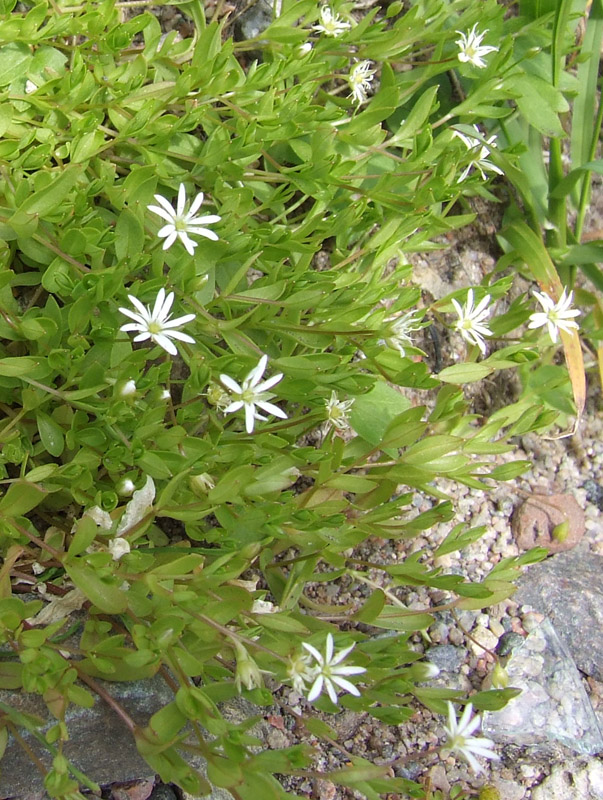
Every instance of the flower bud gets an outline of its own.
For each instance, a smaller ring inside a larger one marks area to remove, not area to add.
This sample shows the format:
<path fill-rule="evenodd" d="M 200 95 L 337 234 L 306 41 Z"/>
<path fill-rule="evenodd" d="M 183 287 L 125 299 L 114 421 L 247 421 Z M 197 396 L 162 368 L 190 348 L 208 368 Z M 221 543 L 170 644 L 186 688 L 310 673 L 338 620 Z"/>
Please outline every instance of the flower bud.
<path fill-rule="evenodd" d="M 263 687 L 263 679 L 259 668 L 254 660 L 249 654 L 245 647 L 239 643 L 235 642 L 235 647 L 237 663 L 235 678 L 235 684 L 239 693 L 243 685 L 247 690 Z"/>
<path fill-rule="evenodd" d="M 117 493 L 122 496 L 130 496 L 134 491 L 136 487 L 134 483 L 131 479 L 127 478 L 122 478 L 119 482 L 116 487 Z"/>
<path fill-rule="evenodd" d="M 313 48 L 313 44 L 310 42 L 306 42 L 306 43 L 299 45 L 296 51 L 296 55 L 298 58 L 302 58 L 310 53 Z"/>
<path fill-rule="evenodd" d="M 432 679 L 438 676 L 441 670 L 434 664 L 427 661 L 423 661 L 421 662 L 417 662 L 411 665 L 410 670 L 410 674 L 415 681 L 422 682 Z"/>
<path fill-rule="evenodd" d="M 137 392 L 136 384 L 134 380 L 130 380 L 118 385 L 118 390 L 117 392 L 119 397 L 126 400 L 133 399 Z"/>
<path fill-rule="evenodd" d="M 190 477 L 189 484 L 191 489 L 197 496 L 202 497 L 206 495 L 210 491 L 215 488 L 215 482 L 211 476 L 207 473 L 201 473 Z"/>

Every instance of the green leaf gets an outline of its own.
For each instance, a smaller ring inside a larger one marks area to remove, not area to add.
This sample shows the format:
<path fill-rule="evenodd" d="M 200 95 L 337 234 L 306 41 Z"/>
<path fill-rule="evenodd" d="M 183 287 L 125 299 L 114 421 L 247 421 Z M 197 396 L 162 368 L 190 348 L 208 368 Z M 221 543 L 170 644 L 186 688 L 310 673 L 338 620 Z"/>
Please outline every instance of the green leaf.
<path fill-rule="evenodd" d="M 0 500 L 0 515 L 8 517 L 14 517 L 21 516 L 29 512 L 43 501 L 47 495 L 47 492 L 36 484 L 25 481 L 19 480 L 10 485 L 6 493 Z"/>
<path fill-rule="evenodd" d="M 9 220 L 7 224 L 11 225 L 13 221 L 24 224 L 33 216 L 45 217 L 61 205 L 78 180 L 82 172 L 82 166 L 68 166 L 61 169 L 48 173 L 51 179 L 45 186 L 32 194 L 21 204 L 13 216 Z"/>
<path fill-rule="evenodd" d="M 529 123 L 537 130 L 545 136 L 564 138 L 565 133 L 557 114 L 569 111 L 569 107 L 562 94 L 546 80 L 530 74 L 525 74 L 514 77 L 514 87 L 520 94 L 516 101 L 519 108 Z"/>
<path fill-rule="evenodd" d="M 8 377 L 18 377 L 24 375 L 30 375 L 32 371 L 42 364 L 44 359 L 24 356 L 22 357 L 11 357 L 0 359 L 0 375 Z"/>
<path fill-rule="evenodd" d="M 111 614 L 121 614 L 127 609 L 127 593 L 118 587 L 115 579 L 103 580 L 94 569 L 84 563 L 66 559 L 64 563 L 65 569 L 76 587 L 80 589 L 91 602 L 104 613 Z"/>
<path fill-rule="evenodd" d="M 36 416 L 37 424 L 41 440 L 48 453 L 55 457 L 59 457 L 62 453 L 65 446 L 65 442 L 63 430 L 52 417 L 42 412 L 38 412 Z"/>
<path fill-rule="evenodd" d="M 5 86 L 23 77 L 27 69 L 26 63 L 32 59 L 32 54 L 30 49 L 26 44 L 19 42 L 10 42 L 0 48 L 0 86 Z"/>
<path fill-rule="evenodd" d="M 479 381 L 486 377 L 496 370 L 495 368 L 483 363 L 465 362 L 467 363 L 457 364 L 445 368 L 437 375 L 444 383 L 461 384 Z"/>
<path fill-rule="evenodd" d="M 483 536 L 487 529 L 486 526 L 479 526 L 465 531 L 465 525 L 459 522 L 450 532 L 439 546 L 434 553 L 434 558 L 462 549 L 476 541 Z"/>
<path fill-rule="evenodd" d="M 138 255 L 142 252 L 144 244 L 144 230 L 142 224 L 139 219 L 131 210 L 125 209 L 120 214 L 117 220 L 115 231 L 115 249 L 117 257 L 119 261 Z"/>
<path fill-rule="evenodd" d="M 496 689 L 479 692 L 471 696 L 471 701 L 475 709 L 481 711 L 487 710 L 490 711 L 496 711 L 505 707 L 509 700 L 521 694 L 521 689 L 509 687 L 505 689 Z"/>
<path fill-rule="evenodd" d="M 364 439 L 372 445 L 380 444 L 390 424 L 396 417 L 409 408 L 410 402 L 404 395 L 384 382 L 378 381 L 370 392 L 356 398 L 351 412 L 350 423 L 354 430 Z"/>

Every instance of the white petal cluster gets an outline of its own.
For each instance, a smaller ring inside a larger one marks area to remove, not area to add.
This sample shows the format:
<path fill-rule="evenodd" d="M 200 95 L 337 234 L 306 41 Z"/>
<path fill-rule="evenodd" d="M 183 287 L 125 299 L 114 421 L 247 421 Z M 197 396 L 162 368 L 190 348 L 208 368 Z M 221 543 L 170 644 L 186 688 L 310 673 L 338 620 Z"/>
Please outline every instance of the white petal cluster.
<path fill-rule="evenodd" d="M 131 549 L 128 540 L 122 537 L 115 536 L 108 544 L 108 549 L 112 555 L 113 560 L 118 560 L 125 555 L 129 553 Z"/>
<path fill-rule="evenodd" d="M 565 288 L 557 304 L 546 294 L 533 291 L 534 295 L 541 305 L 544 311 L 532 313 L 528 328 L 535 329 L 546 325 L 553 343 L 558 341 L 559 329 L 569 333 L 580 328 L 574 318 L 580 314 L 579 310 L 571 308 L 573 300 L 573 291 L 566 295 Z"/>
<path fill-rule="evenodd" d="M 496 147 L 497 136 L 493 135 L 486 139 L 484 144 L 477 138 L 455 131 L 453 135 L 458 138 L 464 143 L 471 155 L 469 164 L 459 178 L 457 182 L 463 182 L 474 167 L 480 172 L 482 180 L 487 180 L 486 172 L 491 172 L 500 175 L 504 174 L 500 168 L 488 160 L 491 150 Z M 482 135 L 477 125 L 472 125 L 478 135 Z"/>
<path fill-rule="evenodd" d="M 233 413 L 244 407 L 245 413 L 246 431 L 250 434 L 254 431 L 255 419 L 264 420 L 268 418 L 259 413 L 258 408 L 282 419 L 286 419 L 287 415 L 277 406 L 269 402 L 275 395 L 268 391 L 276 385 L 283 377 L 282 372 L 264 381 L 260 381 L 267 367 L 268 357 L 263 354 L 257 366 L 252 369 L 240 385 L 232 378 L 225 374 L 220 375 L 220 381 L 230 391 L 234 398 L 230 404 L 224 408 L 224 413 Z"/>
<path fill-rule="evenodd" d="M 405 347 L 412 346 L 413 342 L 411 334 L 421 329 L 425 325 L 421 322 L 422 318 L 422 314 L 414 310 L 386 320 L 390 325 L 385 340 L 386 345 L 393 349 L 397 349 L 403 358 L 406 353 Z"/>
<path fill-rule="evenodd" d="M 332 391 L 330 399 L 325 402 L 327 414 L 327 429 L 331 428 L 340 433 L 346 432 L 350 430 L 349 417 L 350 410 L 354 402 L 354 398 L 347 400 L 339 400 L 335 391 Z"/>
<path fill-rule="evenodd" d="M 467 33 L 456 31 L 461 37 L 455 42 L 459 48 L 458 59 L 463 63 L 470 63 L 479 68 L 484 68 L 488 65 L 482 58 L 490 53 L 498 51 L 497 47 L 481 45 L 481 41 L 488 32 L 487 28 L 481 33 L 477 33 L 477 24 L 475 24 L 471 30 Z"/>
<path fill-rule="evenodd" d="M 466 706 L 460 719 L 457 721 L 456 714 L 452 703 L 448 701 L 448 725 L 443 726 L 447 736 L 446 749 L 462 756 L 476 773 L 480 773 L 483 769 L 477 760 L 476 756 L 497 761 L 500 757 L 492 751 L 494 744 L 490 739 L 483 737 L 472 737 L 473 732 L 479 727 L 481 720 L 478 714 L 471 719 L 472 709 L 471 702 Z"/>
<path fill-rule="evenodd" d="M 491 336 L 492 332 L 488 326 L 484 323 L 490 314 L 490 310 L 488 306 L 490 302 L 490 295 L 486 295 L 474 308 L 474 295 L 472 287 L 468 292 L 466 303 L 462 307 L 455 299 L 451 299 L 458 316 L 458 320 L 454 323 L 454 327 L 459 331 L 461 335 L 468 343 L 478 346 L 483 355 L 486 351 L 485 336 Z"/>
<path fill-rule="evenodd" d="M 320 23 L 313 26 L 314 30 L 327 36 L 338 37 L 351 27 L 350 23 L 342 21 L 338 14 L 334 13 L 329 5 L 323 5 L 320 10 Z"/>
<path fill-rule="evenodd" d="M 134 321 L 121 326 L 119 330 L 127 332 L 138 331 L 138 335 L 134 337 L 133 342 L 145 341 L 149 339 L 172 355 L 177 355 L 177 350 L 171 339 L 192 343 L 196 342 L 192 337 L 174 329 L 195 319 L 195 314 L 188 314 L 170 321 L 170 312 L 174 299 L 174 292 L 169 293 L 166 297 L 165 289 L 161 288 L 159 291 L 152 310 L 144 305 L 134 295 L 128 295 L 128 298 L 137 311 L 119 307 L 119 311 Z"/>
<path fill-rule="evenodd" d="M 370 89 L 375 74 L 375 70 L 371 68 L 371 62 L 367 60 L 356 63 L 351 69 L 347 79 L 351 90 L 350 98 L 359 105 L 367 100 L 367 93 Z"/>
<path fill-rule="evenodd" d="M 343 676 L 357 675 L 367 671 L 362 667 L 349 665 L 345 666 L 341 663 L 354 648 L 354 644 L 335 653 L 333 635 L 327 634 L 324 654 L 308 643 L 302 643 L 302 647 L 309 653 L 309 657 L 302 655 L 289 663 L 289 676 L 294 688 L 301 694 L 307 693 L 307 700 L 313 703 L 325 689 L 334 705 L 338 703 L 337 690 L 341 689 L 356 696 L 361 696 L 358 688 Z M 312 684 L 308 692 L 308 683 Z"/>
<path fill-rule="evenodd" d="M 189 255 L 193 256 L 198 243 L 191 239 L 189 234 L 201 236 L 217 242 L 219 237 L 206 226 L 220 221 L 221 217 L 217 215 L 195 216 L 203 203 L 204 193 L 198 193 L 191 204 L 189 210 L 185 212 L 187 202 L 185 185 L 181 183 L 178 194 L 177 205 L 175 209 L 166 198 L 159 194 L 154 195 L 155 199 L 159 205 L 149 205 L 148 209 L 159 216 L 167 223 L 158 232 L 158 236 L 165 239 L 163 250 L 168 249 L 179 238 Z"/>

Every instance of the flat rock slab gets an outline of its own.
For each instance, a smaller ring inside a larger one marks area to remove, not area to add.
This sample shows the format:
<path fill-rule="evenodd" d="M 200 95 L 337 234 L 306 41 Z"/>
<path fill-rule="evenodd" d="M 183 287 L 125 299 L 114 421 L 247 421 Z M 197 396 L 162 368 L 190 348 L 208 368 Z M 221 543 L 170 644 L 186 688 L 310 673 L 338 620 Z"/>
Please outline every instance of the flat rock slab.
<path fill-rule="evenodd" d="M 558 636 L 549 620 L 545 619 L 525 640 L 523 645 L 514 651 L 507 665 L 507 672 L 510 686 L 521 689 L 521 694 L 510 701 L 502 710 L 485 714 L 484 719 L 484 733 L 499 742 L 548 748 L 551 743 L 558 742 L 578 753 L 593 755 L 603 751 L 603 737 L 579 674 L 569 652 Z"/>
<path fill-rule="evenodd" d="M 582 672 L 598 681 L 603 681 L 603 557 L 591 552 L 584 544 L 572 551 L 558 554 L 528 568 L 520 578 L 514 600 L 523 605 L 528 605 L 550 618 L 557 632 L 571 654 L 577 666 Z"/>
<path fill-rule="evenodd" d="M 99 698 L 91 709 L 70 705 L 65 717 L 71 737 L 64 747 L 65 756 L 87 776 L 98 783 L 124 782 L 148 776 L 154 772 L 139 755 L 132 736 L 108 705 Z M 173 694 L 162 678 L 157 676 L 152 679 L 125 683 L 97 682 L 117 700 L 137 723 L 144 726 L 153 714 L 173 699 Z M 44 790 L 43 778 L 14 738 L 10 737 L 5 754 L 1 761 L 0 782 L 0 797 L 22 797 Z M 24 713 L 33 714 L 45 720 L 42 732 L 56 722 L 49 714 L 41 698 L 31 693 L 0 690 L 0 701 Z M 50 754 L 29 734 L 21 729 L 20 733 L 27 743 L 48 768 L 51 763 Z"/>
<path fill-rule="evenodd" d="M 603 800 L 603 764 L 599 761 L 593 760 L 585 765 L 572 768 L 568 765 L 555 766 L 550 776 L 543 781 L 539 786 L 532 789 L 532 800 Z"/>

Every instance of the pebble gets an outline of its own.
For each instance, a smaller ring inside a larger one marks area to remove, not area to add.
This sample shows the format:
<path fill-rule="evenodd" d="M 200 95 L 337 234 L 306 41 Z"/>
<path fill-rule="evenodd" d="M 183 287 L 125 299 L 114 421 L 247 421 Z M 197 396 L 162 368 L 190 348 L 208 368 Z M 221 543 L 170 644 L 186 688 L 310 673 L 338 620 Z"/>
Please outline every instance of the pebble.
<path fill-rule="evenodd" d="M 480 624 L 473 629 L 471 633 L 472 638 L 468 643 L 469 648 L 475 655 L 479 657 L 483 656 L 485 650 L 493 650 L 496 648 L 498 641 L 498 637 L 487 628 Z"/>

